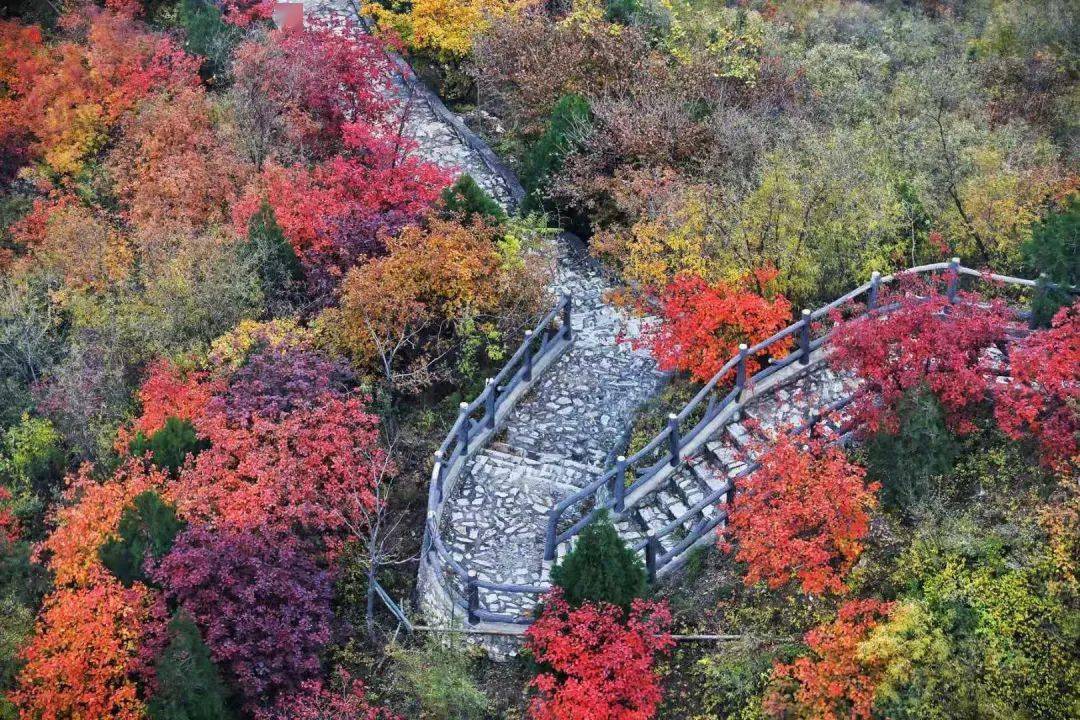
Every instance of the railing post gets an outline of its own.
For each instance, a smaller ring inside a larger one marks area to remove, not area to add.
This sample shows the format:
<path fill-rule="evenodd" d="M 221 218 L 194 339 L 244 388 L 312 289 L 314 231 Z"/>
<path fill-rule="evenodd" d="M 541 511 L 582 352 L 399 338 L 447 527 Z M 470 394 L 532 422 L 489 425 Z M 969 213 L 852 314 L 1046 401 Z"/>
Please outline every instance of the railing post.
<path fill-rule="evenodd" d="M 459 421 L 458 440 L 461 447 L 461 452 L 463 456 L 467 454 L 470 438 L 470 421 L 467 414 L 468 403 L 463 401 L 459 405 Z"/>
<path fill-rule="evenodd" d="M 745 389 L 746 379 L 746 359 L 748 351 L 748 345 L 744 343 L 738 346 L 739 352 L 739 358 L 736 370 L 736 387 L 740 392 Z"/>
<path fill-rule="evenodd" d="M 496 395 L 497 391 L 492 378 L 487 378 L 486 383 L 486 414 L 487 416 L 486 425 L 489 430 L 495 428 L 496 404 Z"/>
<path fill-rule="evenodd" d="M 646 538 L 645 553 L 646 567 L 649 583 L 654 582 L 656 578 L 656 562 L 658 541 L 653 535 Z"/>
<path fill-rule="evenodd" d="M 558 519 L 557 511 L 554 509 L 549 512 L 546 531 L 544 560 L 549 562 L 555 560 L 556 550 L 557 525 Z"/>
<path fill-rule="evenodd" d="M 446 470 L 441 450 L 436 450 L 434 454 L 436 464 L 438 469 L 436 474 L 437 479 L 436 483 L 437 497 L 440 503 L 443 499 L 443 486 Z"/>
<path fill-rule="evenodd" d="M 567 340 L 570 340 L 572 336 L 571 317 L 572 299 L 570 294 L 564 294 L 563 299 L 562 321 L 565 329 L 565 336 Z"/>
<path fill-rule="evenodd" d="M 799 330 L 799 345 L 801 353 L 799 359 L 799 363 L 804 366 L 809 364 L 810 360 L 810 336 L 811 310 L 803 308 L 801 316 L 801 324 Z"/>
<path fill-rule="evenodd" d="M 533 355 L 532 340 L 533 334 L 531 330 L 526 330 L 525 332 L 524 377 L 524 381 L 529 383 L 532 379 L 533 361 Z"/>
<path fill-rule="evenodd" d="M 613 497 L 614 495 L 614 509 L 616 513 L 620 513 L 624 510 L 625 490 L 626 490 L 625 481 L 626 470 L 627 464 L 625 456 L 619 455 L 616 460 L 616 472 L 614 478 Z"/>
<path fill-rule="evenodd" d="M 873 271 L 871 277 L 871 284 L 868 292 L 867 309 L 870 310 L 874 310 L 877 304 L 877 300 L 880 286 L 880 272 L 876 271 Z"/>
<path fill-rule="evenodd" d="M 670 464 L 673 468 L 679 464 L 680 450 L 680 442 L 678 422 L 678 416 L 674 413 L 669 413 L 668 418 L 668 439 L 670 458 Z"/>
<path fill-rule="evenodd" d="M 950 303 L 955 303 L 957 294 L 959 287 L 959 279 L 960 257 L 952 257 L 950 264 L 950 275 L 947 288 L 947 298 Z"/>
<path fill-rule="evenodd" d="M 479 609 L 479 588 L 475 578 L 470 578 L 467 585 L 467 619 L 469 624 L 473 625 L 478 624 L 479 620 L 477 613 Z"/>

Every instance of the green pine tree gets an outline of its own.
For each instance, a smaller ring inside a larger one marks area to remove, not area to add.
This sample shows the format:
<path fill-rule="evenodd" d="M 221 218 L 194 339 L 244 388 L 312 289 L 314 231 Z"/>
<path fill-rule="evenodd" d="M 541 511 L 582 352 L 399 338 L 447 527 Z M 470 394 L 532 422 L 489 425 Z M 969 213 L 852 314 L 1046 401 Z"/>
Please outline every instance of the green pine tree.
<path fill-rule="evenodd" d="M 552 571 L 551 578 L 553 584 L 563 589 L 566 600 L 574 606 L 587 602 L 606 602 L 628 609 L 633 600 L 643 596 L 646 590 L 647 579 L 643 563 L 636 553 L 625 545 L 612 524 L 607 512 L 603 510 L 580 534 L 574 547 Z"/>
<path fill-rule="evenodd" d="M 480 217 L 486 218 L 500 224 L 506 221 L 506 214 L 501 206 L 477 184 L 475 180 L 468 174 L 462 174 L 454 184 L 443 191 L 442 198 L 446 211 L 461 216 L 464 223 L 471 223 L 475 218 Z"/>
<path fill-rule="evenodd" d="M 1022 248 L 1026 263 L 1036 271 L 1046 275 L 1049 282 L 1058 286 L 1053 288 L 1040 287 L 1033 297 L 1032 308 L 1034 324 L 1040 327 L 1048 327 L 1053 316 L 1061 306 L 1072 304 L 1075 297 L 1062 286 L 1080 286 L 1080 197 L 1073 196 L 1064 210 L 1050 214 L 1033 228 L 1032 236 Z"/>
<path fill-rule="evenodd" d="M 134 581 L 147 581 L 143 569 L 143 561 L 148 553 L 155 558 L 160 558 L 169 552 L 177 535 L 183 526 L 172 505 L 164 502 L 155 491 L 147 491 L 135 497 L 131 505 L 124 509 L 119 522 L 117 535 L 109 538 L 99 549 L 99 556 L 103 564 L 126 586 L 130 587 Z"/>
<path fill-rule="evenodd" d="M 241 247 L 241 254 L 255 263 L 264 295 L 271 306 L 287 303 L 294 295 L 296 286 L 303 278 L 302 266 L 293 248 L 286 238 L 276 219 L 273 208 L 265 201 L 249 222 L 247 241 Z"/>
<path fill-rule="evenodd" d="M 188 454 L 197 454 L 209 445 L 204 439 L 199 438 L 191 422 L 170 416 L 163 427 L 148 438 L 139 431 L 131 443 L 130 448 L 133 455 L 140 456 L 150 452 L 153 464 L 176 475 L 183 464 Z"/>
<path fill-rule="evenodd" d="M 550 176 L 560 169 L 564 159 L 577 145 L 583 132 L 591 123 L 591 114 L 588 101 L 580 95 L 569 94 L 561 97 L 555 104 L 546 130 L 526 156 L 521 177 L 522 183 L 528 194 L 525 203 L 525 209 L 541 209 L 541 193 Z"/>
<path fill-rule="evenodd" d="M 226 720 L 234 717 L 228 705 L 228 690 L 195 623 L 185 614 L 178 612 L 169 623 L 170 642 L 155 664 L 158 691 L 148 704 L 147 715 L 150 720 Z"/>

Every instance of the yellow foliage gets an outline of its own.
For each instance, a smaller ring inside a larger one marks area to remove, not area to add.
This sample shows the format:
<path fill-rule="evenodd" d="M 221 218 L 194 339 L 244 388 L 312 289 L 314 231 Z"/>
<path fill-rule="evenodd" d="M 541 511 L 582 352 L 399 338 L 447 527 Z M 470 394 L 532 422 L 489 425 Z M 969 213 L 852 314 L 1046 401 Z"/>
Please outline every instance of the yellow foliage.
<path fill-rule="evenodd" d="M 473 37 L 489 28 L 491 21 L 515 13 L 536 0 L 414 0 L 406 12 L 398 12 L 377 3 L 366 4 L 363 9 L 375 18 L 381 29 L 396 33 L 413 49 L 432 53 L 446 62 L 464 58 L 472 51 Z"/>

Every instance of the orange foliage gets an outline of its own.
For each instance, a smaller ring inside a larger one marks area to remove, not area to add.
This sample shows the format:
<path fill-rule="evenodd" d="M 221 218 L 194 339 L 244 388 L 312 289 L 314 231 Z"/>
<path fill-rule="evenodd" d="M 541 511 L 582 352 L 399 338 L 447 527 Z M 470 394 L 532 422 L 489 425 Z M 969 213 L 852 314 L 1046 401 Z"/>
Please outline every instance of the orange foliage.
<path fill-rule="evenodd" d="M 61 26 L 73 38 L 37 51 L 34 31 L 25 32 L 20 36 L 14 64 L 23 81 L 10 88 L 0 113 L 12 122 L 9 131 L 30 135 L 30 151 L 61 173 L 75 173 L 82 169 L 85 160 L 103 146 L 109 129 L 141 99 L 159 88 L 197 83 L 196 62 L 185 54 L 166 36 L 149 32 L 143 25 L 130 17 L 89 6 L 61 17 Z M 14 32 L 7 26 L 4 33 L 9 36 Z"/>
<path fill-rule="evenodd" d="M 184 372 L 167 360 L 159 360 L 149 368 L 146 379 L 137 392 L 138 398 L 142 404 L 142 413 L 134 424 L 134 429 L 148 435 L 162 428 L 169 417 L 175 417 L 182 420 L 197 421 L 215 393 L 223 388 L 222 382 L 209 379 L 208 373 L 197 371 Z"/>
<path fill-rule="evenodd" d="M 819 720 L 869 720 L 872 716 L 873 699 L 882 669 L 860 660 L 858 646 L 880 622 L 888 616 L 894 604 L 869 599 L 848 601 L 840 608 L 837 620 L 811 630 L 805 638 L 814 656 L 798 658 L 791 664 L 777 664 L 773 670 L 774 686 L 765 701 L 765 710 L 776 717 L 787 718 L 813 718 Z"/>
<path fill-rule="evenodd" d="M 138 696 L 136 680 L 150 675 L 148 661 L 164 633 L 166 611 L 161 597 L 140 583 L 127 590 L 116 579 L 107 578 L 100 584 L 86 588 L 62 588 L 48 598 L 36 624 L 34 635 L 21 654 L 26 663 L 18 678 L 18 687 L 10 696 L 25 716 L 39 720 L 71 720 L 77 718 L 108 718 L 112 720 L 139 720 L 145 717 L 145 708 Z"/>
<path fill-rule="evenodd" d="M 862 553 L 862 541 L 869 532 L 869 512 L 876 504 L 877 483 L 865 484 L 865 469 L 848 461 L 841 448 L 815 439 L 804 442 L 783 433 L 761 457 L 761 467 L 739 483 L 726 532 L 738 540 L 737 560 L 749 564 L 745 582 L 748 586 L 764 579 L 772 588 L 778 588 L 796 578 L 806 593 L 843 592 L 843 578 Z"/>
<path fill-rule="evenodd" d="M 139 229 L 157 234 L 164 230 L 197 230 L 214 223 L 223 223 L 228 220 L 228 209 L 245 180 L 249 170 L 215 126 L 211 103 L 202 88 L 183 88 L 174 93 L 163 94 L 143 105 L 138 114 L 126 124 L 122 138 L 111 154 L 111 167 L 117 183 L 117 192 L 125 207 L 128 219 Z"/>
<path fill-rule="evenodd" d="M 55 575 L 55 584 L 59 587 L 71 585 L 83 587 L 112 582 L 112 576 L 99 560 L 98 551 L 102 543 L 115 532 L 124 508 L 141 492 L 164 488 L 165 476 L 159 469 L 149 467 L 140 460 L 130 460 L 119 468 L 109 481 L 100 482 L 91 477 L 92 466 L 84 464 L 75 475 L 69 478 L 64 500 L 69 503 L 55 512 L 56 529 L 39 547 L 39 552 L 45 554 L 48 565 Z"/>

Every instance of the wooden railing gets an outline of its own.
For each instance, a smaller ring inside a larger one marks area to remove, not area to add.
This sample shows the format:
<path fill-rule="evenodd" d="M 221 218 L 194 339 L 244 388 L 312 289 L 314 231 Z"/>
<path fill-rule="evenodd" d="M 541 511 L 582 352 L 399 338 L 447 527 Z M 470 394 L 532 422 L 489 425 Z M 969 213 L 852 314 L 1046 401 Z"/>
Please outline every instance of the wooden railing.
<path fill-rule="evenodd" d="M 754 346 L 740 345 L 738 350 L 678 413 L 669 414 L 666 427 L 630 457 L 617 456 L 614 466 L 580 491 L 562 500 L 550 511 L 546 529 L 545 560 L 554 562 L 560 545 L 569 542 L 602 511 L 612 511 L 615 520 L 623 519 L 634 507 L 696 452 L 741 410 L 750 397 L 748 391 L 763 392 L 767 386 L 824 358 L 824 353 L 814 354 L 830 340 L 831 328 L 815 336 L 815 327 L 834 310 L 863 298 L 862 312 L 887 313 L 896 306 L 879 307 L 878 299 L 881 288 L 902 274 L 883 276 L 874 271 L 869 281 L 817 310 L 803 310 L 799 320 Z M 698 524 L 678 544 L 664 554 L 658 541 L 694 519 L 704 508 L 719 503 L 726 494 L 733 491 L 735 481 L 756 469 L 752 463 L 735 477 L 689 508 L 679 517 L 635 545 L 633 549 L 644 553 L 650 580 L 668 568 L 724 520 L 723 511 Z M 1044 282 L 983 272 L 961 266 L 958 257 L 949 262 L 912 267 L 903 275 L 948 272 L 946 291 L 949 302 L 956 302 L 961 276 L 970 276 L 993 282 L 1035 289 L 1051 286 Z M 845 406 L 852 398 L 845 398 L 832 406 L 820 409 L 803 425 L 792 432 L 802 432 L 817 422 L 819 417 Z M 749 360 L 761 358 L 766 366 L 748 377 Z M 734 371 L 733 387 L 721 384 Z"/>
<path fill-rule="evenodd" d="M 486 446 L 500 428 L 507 414 L 535 381 L 572 342 L 571 315 L 573 301 L 566 294 L 531 331 L 526 331 L 524 340 L 497 375 L 487 380 L 484 389 L 472 402 L 460 404 L 458 417 L 436 452 L 429 488 L 428 509 L 421 563 L 428 563 L 450 600 L 462 610 L 471 624 L 483 621 L 528 624 L 530 619 L 492 613 L 480 608 L 479 591 L 484 590 L 513 594 L 539 595 L 548 590 L 546 586 L 515 585 L 481 581 L 452 556 L 441 537 L 440 526 L 446 499 L 451 495 L 471 456 Z"/>

